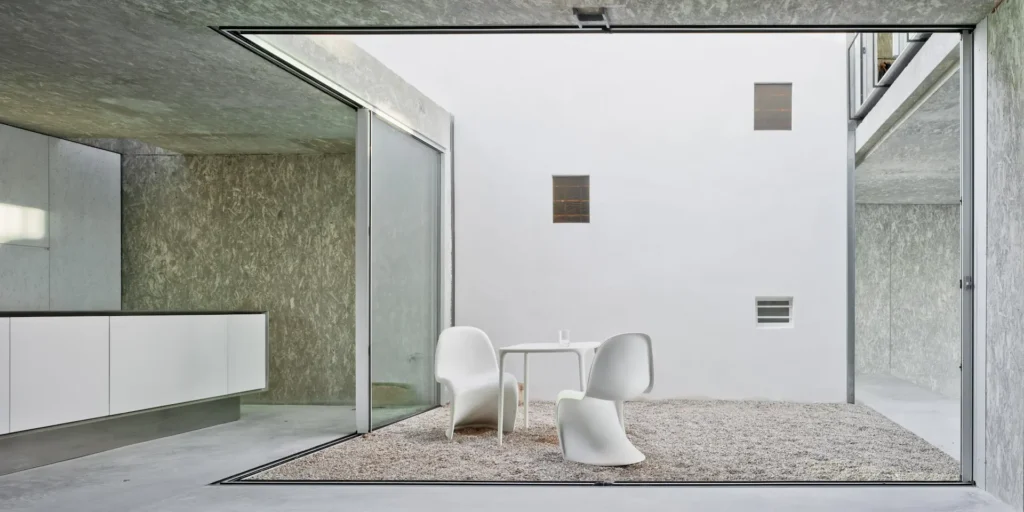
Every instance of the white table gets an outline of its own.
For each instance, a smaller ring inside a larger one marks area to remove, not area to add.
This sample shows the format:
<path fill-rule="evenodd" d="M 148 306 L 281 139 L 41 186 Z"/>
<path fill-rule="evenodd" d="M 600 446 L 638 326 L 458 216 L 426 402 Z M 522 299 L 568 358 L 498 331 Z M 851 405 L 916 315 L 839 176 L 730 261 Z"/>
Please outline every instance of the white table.
<path fill-rule="evenodd" d="M 555 342 L 548 343 L 530 343 L 520 344 L 499 348 L 499 390 L 504 390 L 504 368 L 505 356 L 510 353 L 522 353 L 524 358 L 523 386 L 524 390 L 524 429 L 529 427 L 529 387 L 528 383 L 529 375 L 528 357 L 530 353 L 575 353 L 578 357 L 580 390 L 585 392 L 585 378 L 584 355 L 586 351 L 591 350 L 596 351 L 602 342 L 575 342 L 565 345 Z M 502 442 L 503 432 L 504 399 L 505 395 L 504 391 L 499 391 L 498 418 L 498 436 L 499 446 Z"/>

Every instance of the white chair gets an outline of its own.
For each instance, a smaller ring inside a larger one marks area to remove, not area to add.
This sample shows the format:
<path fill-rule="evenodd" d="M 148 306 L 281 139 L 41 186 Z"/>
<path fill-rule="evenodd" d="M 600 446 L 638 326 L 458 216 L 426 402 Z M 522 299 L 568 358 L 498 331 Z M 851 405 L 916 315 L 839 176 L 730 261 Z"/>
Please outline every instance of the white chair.
<path fill-rule="evenodd" d="M 607 340 L 599 347 L 593 363 L 586 392 L 567 390 L 559 394 L 556 405 L 556 425 L 563 459 L 584 464 L 602 466 L 621 466 L 635 464 L 645 460 L 645 455 L 635 448 L 626 436 L 623 409 L 625 401 L 651 391 L 654 382 L 651 338 L 645 334 L 634 333 L 618 335 Z"/>
<path fill-rule="evenodd" d="M 499 395 L 499 369 L 494 349 L 487 335 L 482 330 L 472 327 L 459 326 L 447 328 L 441 333 L 436 347 L 435 368 L 436 381 L 448 389 L 451 395 L 450 424 L 445 434 L 451 441 L 456 427 L 491 426 L 497 428 Z M 503 433 L 509 433 L 514 429 L 518 407 L 518 383 L 514 375 L 506 373 L 504 380 L 504 404 Z"/>

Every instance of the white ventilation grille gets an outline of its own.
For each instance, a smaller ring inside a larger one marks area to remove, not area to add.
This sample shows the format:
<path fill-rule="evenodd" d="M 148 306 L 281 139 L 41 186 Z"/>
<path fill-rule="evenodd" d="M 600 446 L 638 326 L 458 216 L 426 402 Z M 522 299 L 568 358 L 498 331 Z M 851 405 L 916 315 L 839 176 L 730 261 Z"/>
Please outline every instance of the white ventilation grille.
<path fill-rule="evenodd" d="M 756 319 L 758 327 L 787 327 L 792 325 L 793 321 L 793 297 L 758 297 L 756 300 Z"/>

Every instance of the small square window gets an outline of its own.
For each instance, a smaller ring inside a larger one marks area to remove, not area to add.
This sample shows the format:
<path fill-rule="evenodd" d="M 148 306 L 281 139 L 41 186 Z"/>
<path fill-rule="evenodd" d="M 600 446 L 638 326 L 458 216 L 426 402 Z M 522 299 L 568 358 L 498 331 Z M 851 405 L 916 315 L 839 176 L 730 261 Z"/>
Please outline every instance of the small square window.
<path fill-rule="evenodd" d="M 755 84 L 754 95 L 754 130 L 792 130 L 792 84 Z"/>
<path fill-rule="evenodd" d="M 589 223 L 590 208 L 589 203 L 589 176 L 553 176 L 553 223 Z"/>

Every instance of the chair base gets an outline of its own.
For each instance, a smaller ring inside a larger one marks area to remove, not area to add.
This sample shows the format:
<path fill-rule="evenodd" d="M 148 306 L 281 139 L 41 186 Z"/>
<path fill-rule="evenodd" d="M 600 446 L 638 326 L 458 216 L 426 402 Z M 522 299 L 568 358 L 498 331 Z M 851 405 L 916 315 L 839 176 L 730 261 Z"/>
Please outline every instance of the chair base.
<path fill-rule="evenodd" d="M 645 460 L 645 455 L 634 447 L 627 437 L 622 425 L 619 406 L 615 402 L 583 396 L 579 391 L 562 392 L 556 405 L 556 421 L 560 446 L 565 460 L 595 466 L 626 466 L 636 464 Z"/>
<path fill-rule="evenodd" d="M 451 441 L 456 430 L 463 428 L 482 427 L 498 428 L 498 406 L 499 398 L 497 377 L 492 381 L 479 381 L 469 386 L 463 385 L 452 392 L 449 427 L 446 432 L 446 437 Z M 518 383 L 514 376 L 506 373 L 504 381 L 504 404 L 503 433 L 510 433 L 514 431 L 518 406 Z"/>

